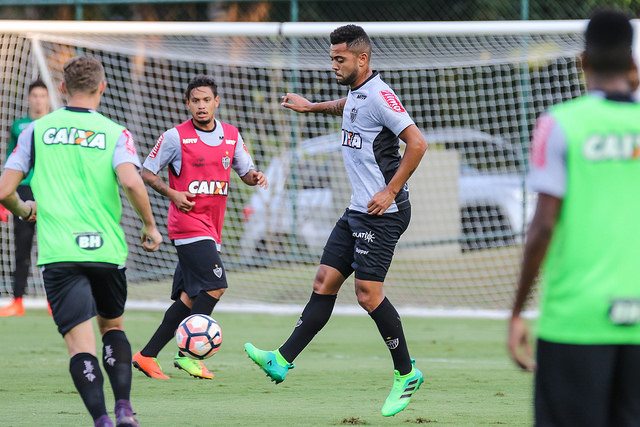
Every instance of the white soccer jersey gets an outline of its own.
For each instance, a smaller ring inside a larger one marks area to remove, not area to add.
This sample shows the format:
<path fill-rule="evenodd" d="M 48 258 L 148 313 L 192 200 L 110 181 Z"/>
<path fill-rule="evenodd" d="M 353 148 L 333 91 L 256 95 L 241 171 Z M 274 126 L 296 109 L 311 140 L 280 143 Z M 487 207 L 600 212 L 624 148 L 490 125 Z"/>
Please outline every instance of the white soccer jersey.
<path fill-rule="evenodd" d="M 343 113 L 342 130 L 342 151 L 344 162 L 352 188 L 352 193 L 349 209 L 366 213 L 368 204 L 374 195 L 385 187 L 397 171 L 400 162 L 399 143 L 398 135 L 406 128 L 414 123 L 391 88 L 383 82 L 376 71 L 362 85 L 349 91 Z M 406 184 L 386 212 L 391 213 L 409 207 L 408 189 Z"/>

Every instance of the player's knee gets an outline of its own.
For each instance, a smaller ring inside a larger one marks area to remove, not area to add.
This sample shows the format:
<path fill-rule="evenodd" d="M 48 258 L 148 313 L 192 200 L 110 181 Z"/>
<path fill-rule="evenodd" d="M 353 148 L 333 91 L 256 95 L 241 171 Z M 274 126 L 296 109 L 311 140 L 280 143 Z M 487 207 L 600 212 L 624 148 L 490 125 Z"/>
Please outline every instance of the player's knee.
<path fill-rule="evenodd" d="M 314 293 L 325 295 L 336 295 L 345 279 L 336 270 L 334 271 L 326 267 L 321 265 L 318 269 L 313 282 L 313 289 Z"/>
<path fill-rule="evenodd" d="M 107 319 L 98 316 L 97 321 L 99 329 L 101 336 L 102 336 L 111 330 L 124 330 L 124 326 L 122 317 L 114 319 Z"/>
<path fill-rule="evenodd" d="M 207 291 L 207 292 L 210 296 L 219 300 L 225 292 L 226 289 L 224 288 L 219 288 L 221 289 L 210 290 L 212 291 Z"/>

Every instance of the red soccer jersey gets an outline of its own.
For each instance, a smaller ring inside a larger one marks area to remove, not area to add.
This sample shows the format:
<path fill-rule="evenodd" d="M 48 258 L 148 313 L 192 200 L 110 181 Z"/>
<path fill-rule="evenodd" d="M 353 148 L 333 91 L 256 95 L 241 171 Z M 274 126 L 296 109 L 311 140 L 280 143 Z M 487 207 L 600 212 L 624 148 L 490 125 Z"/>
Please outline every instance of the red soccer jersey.
<path fill-rule="evenodd" d="M 168 217 L 168 230 L 169 238 L 173 240 L 204 236 L 211 236 L 220 245 L 228 194 L 231 166 L 238 137 L 238 129 L 231 125 L 221 122 L 225 141 L 217 146 L 209 146 L 200 139 L 191 120 L 187 120 L 176 127 L 181 143 L 182 163 L 180 174 L 176 175 L 170 167 L 169 172 L 169 186 L 176 191 L 188 191 L 196 195 L 194 199 L 195 205 L 191 211 L 185 213 L 179 210 L 174 203 L 170 203 Z"/>

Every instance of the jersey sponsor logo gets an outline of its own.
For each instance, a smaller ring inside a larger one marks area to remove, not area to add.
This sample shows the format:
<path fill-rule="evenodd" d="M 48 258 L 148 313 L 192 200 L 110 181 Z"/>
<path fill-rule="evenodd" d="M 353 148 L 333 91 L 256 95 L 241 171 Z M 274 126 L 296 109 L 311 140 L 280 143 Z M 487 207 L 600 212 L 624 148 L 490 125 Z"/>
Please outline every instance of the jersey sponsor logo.
<path fill-rule="evenodd" d="M 554 123 L 553 117 L 546 115 L 542 115 L 537 122 L 533 134 L 531 145 L 531 163 L 537 168 L 543 168 L 546 163 L 546 150 L 547 142 L 552 130 Z"/>
<path fill-rule="evenodd" d="M 227 155 L 223 156 L 221 160 L 222 166 L 223 166 L 225 170 L 229 168 L 231 164 L 231 160 L 229 156 L 228 156 L 228 152 L 226 152 Z"/>
<path fill-rule="evenodd" d="M 194 194 L 209 195 L 219 195 L 228 196 L 228 182 L 224 181 L 202 181 L 196 180 L 189 183 L 188 187 L 188 191 Z"/>
<path fill-rule="evenodd" d="M 363 100 L 367 98 L 367 95 L 361 94 L 357 94 L 356 97 L 356 99 L 361 99 Z"/>
<path fill-rule="evenodd" d="M 342 146 L 344 146 L 356 149 L 362 149 L 362 138 L 360 134 L 356 132 L 353 132 L 342 129 Z"/>
<path fill-rule="evenodd" d="M 225 142 L 228 145 L 235 145 L 237 141 L 236 140 L 226 139 Z"/>
<path fill-rule="evenodd" d="M 406 111 L 397 97 L 391 90 L 384 90 L 379 92 L 389 107 L 394 111 L 398 113 L 402 113 L 406 112 Z"/>
<path fill-rule="evenodd" d="M 81 233 L 76 236 L 76 243 L 79 248 L 86 250 L 94 250 L 99 248 L 103 246 L 104 242 L 100 234 L 101 233 Z"/>
<path fill-rule="evenodd" d="M 593 161 L 618 160 L 623 160 L 636 159 L 640 158 L 640 134 L 632 134 L 616 135 L 610 134 L 608 135 L 593 135 L 587 138 L 583 146 L 583 154 L 586 159 Z"/>
<path fill-rule="evenodd" d="M 148 157 L 154 159 L 157 155 L 160 149 L 162 143 L 164 139 L 164 134 L 162 134 L 158 139 L 155 145 L 151 151 Z"/>
<path fill-rule="evenodd" d="M 183 138 L 182 140 L 182 144 L 194 144 L 198 142 L 198 138 Z"/>
<path fill-rule="evenodd" d="M 196 168 L 204 167 L 206 165 L 206 161 L 204 157 L 198 157 L 198 158 L 194 160 L 193 165 Z"/>
<path fill-rule="evenodd" d="M 369 231 L 365 231 L 367 232 L 353 232 L 351 236 L 357 239 L 362 239 L 369 243 L 373 242 L 374 239 L 375 241 L 375 236 L 373 232 Z"/>
<path fill-rule="evenodd" d="M 53 128 L 53 127 L 44 131 L 43 136 L 43 142 L 47 145 L 54 145 L 58 144 L 71 145 L 76 145 L 88 148 L 96 148 L 102 150 L 106 149 L 106 138 L 105 133 L 73 128 Z"/>
<path fill-rule="evenodd" d="M 137 153 L 133 139 L 133 137 L 131 133 L 126 129 L 122 131 L 126 138 L 125 145 L 125 147 L 128 153 L 132 155 L 137 155 Z"/>

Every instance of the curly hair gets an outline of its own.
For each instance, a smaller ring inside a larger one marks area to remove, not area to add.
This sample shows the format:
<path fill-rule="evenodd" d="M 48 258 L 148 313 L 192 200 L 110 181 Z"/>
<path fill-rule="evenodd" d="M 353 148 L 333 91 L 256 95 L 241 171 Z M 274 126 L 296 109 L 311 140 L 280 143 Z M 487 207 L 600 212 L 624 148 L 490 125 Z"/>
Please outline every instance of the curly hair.
<path fill-rule="evenodd" d="M 338 45 L 336 44 L 346 43 L 348 49 L 354 51 L 371 53 L 371 42 L 367 34 L 362 27 L 352 24 L 339 27 L 330 33 L 330 41 L 332 45 Z"/>
<path fill-rule="evenodd" d="M 186 89 L 185 94 L 185 100 L 189 100 L 191 93 L 195 88 L 200 87 L 210 87 L 215 98 L 218 94 L 217 93 L 217 86 L 213 77 L 206 75 L 198 75 L 193 78 L 189 83 Z"/>

